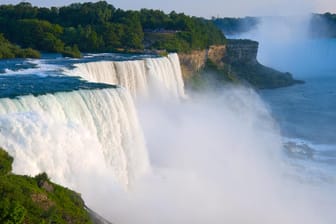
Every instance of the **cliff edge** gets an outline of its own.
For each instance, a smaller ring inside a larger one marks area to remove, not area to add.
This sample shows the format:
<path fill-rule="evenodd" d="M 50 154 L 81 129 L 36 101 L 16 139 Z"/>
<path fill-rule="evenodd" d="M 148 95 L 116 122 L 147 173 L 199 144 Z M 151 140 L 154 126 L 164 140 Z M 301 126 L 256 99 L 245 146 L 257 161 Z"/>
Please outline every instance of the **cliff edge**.
<path fill-rule="evenodd" d="M 260 64 L 257 59 L 258 49 L 258 42 L 250 40 L 228 40 L 226 45 L 220 45 L 212 46 L 206 50 L 196 50 L 189 53 L 181 53 L 179 54 L 183 76 L 186 84 L 193 83 L 196 79 L 198 84 L 201 79 L 206 79 L 210 76 L 217 81 L 224 82 L 244 83 L 260 89 L 284 87 L 303 82 L 294 79 L 290 73 L 284 73 Z"/>

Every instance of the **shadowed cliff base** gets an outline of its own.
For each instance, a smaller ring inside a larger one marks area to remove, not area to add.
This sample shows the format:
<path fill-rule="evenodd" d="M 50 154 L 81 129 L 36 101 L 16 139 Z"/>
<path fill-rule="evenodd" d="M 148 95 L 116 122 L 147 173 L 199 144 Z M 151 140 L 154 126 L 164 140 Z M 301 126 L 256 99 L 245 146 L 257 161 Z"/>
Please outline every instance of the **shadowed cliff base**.
<path fill-rule="evenodd" d="M 259 89 L 271 89 L 290 86 L 296 84 L 300 84 L 304 83 L 304 81 L 293 79 L 292 74 L 288 72 L 284 73 L 258 63 L 255 64 L 233 64 L 229 65 L 230 71 L 230 76 L 237 76 L 240 81 L 245 82 Z"/>
<path fill-rule="evenodd" d="M 211 46 L 208 50 L 198 51 L 194 51 L 189 54 L 179 54 L 183 73 L 186 85 L 192 88 L 196 88 L 203 83 L 207 83 L 211 82 L 212 84 L 221 85 L 224 83 L 231 83 L 251 85 L 252 86 L 259 89 L 270 89 L 290 86 L 295 84 L 304 83 L 303 81 L 295 80 L 289 72 L 281 72 L 261 64 L 257 60 L 258 46 L 258 42 L 250 40 L 228 40 L 226 45 Z"/>

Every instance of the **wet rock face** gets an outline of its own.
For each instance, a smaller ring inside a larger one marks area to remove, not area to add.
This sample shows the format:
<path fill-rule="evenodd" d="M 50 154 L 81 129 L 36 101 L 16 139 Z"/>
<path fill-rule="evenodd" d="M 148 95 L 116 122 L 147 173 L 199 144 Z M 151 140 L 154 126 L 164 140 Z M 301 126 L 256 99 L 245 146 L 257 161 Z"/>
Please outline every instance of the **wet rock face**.
<path fill-rule="evenodd" d="M 207 57 L 207 50 L 195 50 L 189 53 L 179 53 L 179 58 L 181 66 L 183 77 L 185 79 L 186 79 L 190 78 L 193 74 L 194 73 L 199 71 L 203 69 L 204 68 Z"/>
<path fill-rule="evenodd" d="M 224 45 L 214 45 L 209 47 L 209 49 L 203 50 L 195 50 L 189 53 L 179 53 L 179 57 L 182 71 L 183 77 L 186 80 L 190 78 L 194 73 L 201 71 L 205 66 L 208 59 L 218 66 L 223 66 L 225 62 L 223 61 L 225 57 L 226 51 L 226 46 Z"/>
<path fill-rule="evenodd" d="M 227 46 L 225 45 L 212 45 L 214 46 L 210 46 L 208 51 L 207 54 L 207 58 L 215 64 L 220 67 L 224 66 L 225 61 L 224 60 L 227 54 Z"/>
<path fill-rule="evenodd" d="M 206 76 L 209 72 L 217 74 L 217 78 L 220 80 L 224 78 L 228 81 L 244 83 L 260 89 L 268 89 L 289 86 L 294 84 L 303 83 L 303 81 L 295 80 L 290 73 L 281 72 L 263 65 L 257 61 L 258 46 L 259 46 L 258 42 L 250 40 L 227 40 L 226 45 L 222 45 L 210 46 L 209 49 L 205 50 L 192 51 L 191 53 L 180 53 L 179 55 L 182 72 L 185 83 L 194 78 Z"/>
<path fill-rule="evenodd" d="M 229 64 L 257 64 L 258 43 L 259 42 L 248 40 L 228 40 L 227 47 L 226 45 L 227 53 L 224 58 L 224 61 Z"/>
<path fill-rule="evenodd" d="M 179 53 L 179 57 L 183 76 L 185 80 L 189 79 L 195 72 L 199 72 L 205 67 L 207 60 L 209 60 L 218 67 L 221 68 L 226 64 L 257 64 L 258 42 L 254 41 L 246 40 L 228 40 L 226 45 L 215 45 L 211 46 L 206 50 L 195 50 L 189 53 Z"/>

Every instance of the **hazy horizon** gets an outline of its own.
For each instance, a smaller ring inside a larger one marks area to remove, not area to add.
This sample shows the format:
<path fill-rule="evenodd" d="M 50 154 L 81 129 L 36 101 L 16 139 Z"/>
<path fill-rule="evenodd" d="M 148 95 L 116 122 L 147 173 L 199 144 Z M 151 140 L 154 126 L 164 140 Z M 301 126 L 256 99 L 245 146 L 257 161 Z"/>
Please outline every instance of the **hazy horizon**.
<path fill-rule="evenodd" d="M 255 0 L 247 2 L 243 0 L 210 0 L 206 1 L 200 0 L 186 0 L 182 2 L 177 0 L 165 1 L 141 0 L 143 1 L 137 2 L 126 0 L 107 0 L 107 2 L 113 5 L 117 8 L 137 10 L 143 8 L 158 9 L 167 12 L 175 11 L 185 13 L 189 15 L 209 18 L 213 16 L 216 17 L 232 17 L 255 16 L 286 15 L 296 15 L 308 13 L 313 13 L 336 12 L 336 1 L 328 0 L 271 0 L 273 1 L 265 0 Z M 47 1 L 37 0 L 24 1 L 20 0 L 0 0 L 0 4 L 16 4 L 20 2 L 29 2 L 37 6 L 49 7 L 54 6 L 63 6 L 78 2 L 97 2 L 97 0 L 88 1 L 64 0 Z"/>

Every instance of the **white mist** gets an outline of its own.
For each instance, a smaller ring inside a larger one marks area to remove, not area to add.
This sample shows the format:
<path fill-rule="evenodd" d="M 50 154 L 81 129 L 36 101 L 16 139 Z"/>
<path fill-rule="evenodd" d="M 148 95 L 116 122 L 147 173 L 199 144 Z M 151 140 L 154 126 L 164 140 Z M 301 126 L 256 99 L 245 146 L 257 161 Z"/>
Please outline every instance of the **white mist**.
<path fill-rule="evenodd" d="M 333 224 L 336 217 L 334 210 L 336 206 L 334 187 L 329 185 L 311 183 L 301 176 L 286 162 L 286 158 L 282 151 L 282 143 L 280 133 L 267 108 L 257 94 L 251 89 L 226 86 L 222 91 L 202 93 L 182 102 L 173 97 L 163 98 L 157 95 L 137 101 L 137 112 L 133 106 L 132 98 L 122 90 L 101 90 L 51 94 L 37 97 L 27 96 L 16 99 L 0 99 L 0 142 L 15 158 L 14 171 L 20 173 L 34 175 L 45 170 L 55 182 L 61 183 L 80 192 L 88 206 L 114 223 L 123 224 L 166 224 L 198 223 L 267 224 L 299 224 Z M 127 190 L 122 188 L 131 180 Z M 145 138 L 147 147 L 145 147 L 142 134 Z"/>
<path fill-rule="evenodd" d="M 112 190 L 105 194 L 100 194 L 98 190 L 93 193 L 97 200 L 90 202 L 93 207 L 114 223 L 128 224 L 133 223 L 176 223 L 227 223 L 242 224 L 249 223 L 253 224 L 268 223 L 290 224 L 304 223 L 311 224 L 320 223 L 329 224 L 333 223 L 335 216 L 332 210 L 336 204 L 335 198 L 332 187 L 313 184 L 305 180 L 286 162 L 286 158 L 282 151 L 282 141 L 277 127 L 270 115 L 267 108 L 255 92 L 250 89 L 231 87 L 227 87 L 223 90 L 215 93 L 204 93 L 186 102 L 164 101 L 160 99 L 151 99 L 138 105 L 140 120 L 144 131 L 151 162 L 151 173 L 141 179 L 127 192 Z"/>

